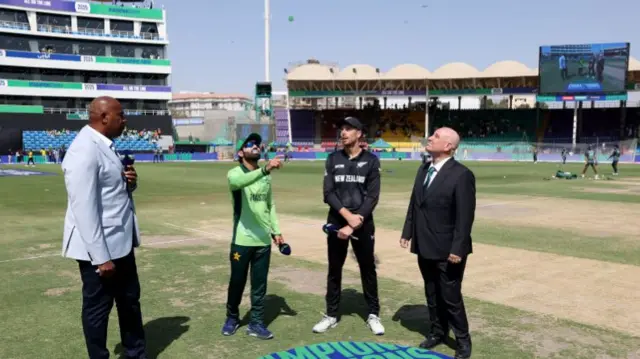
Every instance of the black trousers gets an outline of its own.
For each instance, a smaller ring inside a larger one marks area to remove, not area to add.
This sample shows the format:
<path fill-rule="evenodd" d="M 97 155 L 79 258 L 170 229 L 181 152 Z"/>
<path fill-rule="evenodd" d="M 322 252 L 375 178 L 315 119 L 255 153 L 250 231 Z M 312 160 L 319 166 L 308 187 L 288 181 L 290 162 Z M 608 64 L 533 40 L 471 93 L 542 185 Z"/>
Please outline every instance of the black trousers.
<path fill-rule="evenodd" d="M 614 173 L 618 173 L 618 161 L 613 161 L 612 164 L 612 168 L 613 166 Z"/>
<path fill-rule="evenodd" d="M 252 324 L 264 324 L 264 301 L 267 290 L 267 282 L 270 265 L 271 251 L 271 245 L 254 247 L 231 244 L 230 257 L 231 272 L 228 289 L 226 309 L 227 317 L 239 320 L 239 309 L 246 284 L 248 273 L 250 267 L 251 283 L 251 305 L 250 320 Z"/>
<path fill-rule="evenodd" d="M 90 359 L 108 359 L 110 354 L 106 345 L 109 316 L 115 300 L 117 308 L 121 340 L 126 358 L 142 359 L 146 357 L 145 348 L 146 344 L 143 326 L 140 302 L 140 286 L 133 249 L 128 256 L 112 261 L 115 265 L 115 274 L 110 278 L 100 277 L 96 271 L 97 267 L 86 261 L 78 261 L 82 282 L 82 294 L 83 298 L 82 309 L 82 323 L 87 348 Z"/>
<path fill-rule="evenodd" d="M 445 260 L 428 260 L 423 258 L 418 255 L 418 263 L 424 281 L 425 291 L 431 323 L 431 334 L 437 337 L 446 338 L 451 328 L 456 338 L 461 341 L 465 341 L 469 340 L 469 327 L 463 299 L 461 291 L 461 286 L 464 274 L 466 263 L 466 257 L 459 264 L 452 264 Z"/>
<path fill-rule="evenodd" d="M 375 264 L 374 248 L 375 242 L 375 226 L 373 221 L 367 221 L 357 230 L 352 234 L 360 239 L 356 240 L 352 239 L 345 240 L 339 239 L 336 234 L 331 234 L 327 235 L 328 261 L 327 292 L 325 297 L 326 303 L 326 315 L 333 317 L 337 317 L 341 295 L 341 287 L 343 267 L 347 256 L 350 241 L 359 266 L 363 292 L 369 310 L 369 314 L 379 315 L 380 310 L 378 293 L 377 274 Z"/>

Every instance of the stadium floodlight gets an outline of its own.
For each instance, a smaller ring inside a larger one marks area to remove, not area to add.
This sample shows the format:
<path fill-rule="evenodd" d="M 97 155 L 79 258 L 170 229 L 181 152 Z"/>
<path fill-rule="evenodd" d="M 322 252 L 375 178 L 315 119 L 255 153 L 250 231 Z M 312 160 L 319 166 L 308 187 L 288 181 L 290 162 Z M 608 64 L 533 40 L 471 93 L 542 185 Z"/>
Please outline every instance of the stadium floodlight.
<path fill-rule="evenodd" d="M 256 121 L 260 122 L 264 119 L 267 118 L 270 125 L 273 121 L 274 117 L 272 102 L 272 82 L 257 82 L 255 86 L 255 111 Z M 275 125 L 273 128 L 275 129 Z"/>
<path fill-rule="evenodd" d="M 270 0 L 264 0 L 265 22 L 264 24 L 265 28 L 265 45 L 264 43 L 265 49 L 265 65 L 264 63 L 265 69 L 265 81 L 268 82 L 270 81 Z"/>

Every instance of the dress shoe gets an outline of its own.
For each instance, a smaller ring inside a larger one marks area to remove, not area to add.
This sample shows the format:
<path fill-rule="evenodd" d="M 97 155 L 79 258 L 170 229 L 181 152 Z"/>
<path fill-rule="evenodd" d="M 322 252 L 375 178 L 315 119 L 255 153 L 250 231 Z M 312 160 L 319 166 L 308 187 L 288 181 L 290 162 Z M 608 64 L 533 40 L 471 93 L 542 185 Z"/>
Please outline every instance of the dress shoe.
<path fill-rule="evenodd" d="M 421 343 L 420 343 L 419 347 L 425 349 L 431 349 L 438 345 L 445 343 L 444 339 L 433 335 L 430 335 L 426 337 L 426 339 Z"/>
<path fill-rule="evenodd" d="M 471 344 L 470 340 L 467 342 L 462 342 L 458 341 L 457 346 L 455 353 L 454 359 L 467 359 L 471 358 Z"/>

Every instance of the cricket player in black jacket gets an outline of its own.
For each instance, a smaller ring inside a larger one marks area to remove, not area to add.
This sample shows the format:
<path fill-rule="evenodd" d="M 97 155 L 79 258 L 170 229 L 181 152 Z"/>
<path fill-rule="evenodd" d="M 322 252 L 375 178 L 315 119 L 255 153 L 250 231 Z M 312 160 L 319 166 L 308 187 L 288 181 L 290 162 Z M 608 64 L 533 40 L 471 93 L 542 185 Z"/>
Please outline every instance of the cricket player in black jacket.
<path fill-rule="evenodd" d="M 313 332 L 321 333 L 338 325 L 338 308 L 340 304 L 342 272 L 350 241 L 358 262 L 360 271 L 364 295 L 368 307 L 369 313 L 366 323 L 375 335 L 384 335 L 384 328 L 380 321 L 377 276 L 375 265 L 374 245 L 375 241 L 375 227 L 373 217 L 373 212 L 378 203 L 380 191 L 380 161 L 374 154 L 360 147 L 359 143 L 363 133 L 363 126 L 357 118 L 347 117 L 340 125 L 340 136 L 344 148 L 330 154 L 326 160 L 323 186 L 324 202 L 330 206 L 327 222 L 340 228 L 337 234 L 333 233 L 327 235 L 328 253 L 328 270 L 326 300 L 326 312 L 322 319 L 313 327 Z"/>

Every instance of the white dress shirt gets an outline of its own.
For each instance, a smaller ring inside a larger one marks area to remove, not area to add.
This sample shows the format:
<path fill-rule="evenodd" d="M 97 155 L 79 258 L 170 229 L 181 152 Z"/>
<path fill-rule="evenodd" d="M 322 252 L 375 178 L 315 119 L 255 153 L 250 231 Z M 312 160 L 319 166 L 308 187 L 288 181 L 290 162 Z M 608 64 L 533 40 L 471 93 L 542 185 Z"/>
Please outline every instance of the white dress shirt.
<path fill-rule="evenodd" d="M 427 188 L 432 183 L 437 175 L 440 171 L 443 166 L 451 157 L 448 157 L 444 159 L 435 164 L 432 162 L 429 168 L 433 167 L 435 170 L 429 181 L 428 185 L 427 183 Z"/>
<path fill-rule="evenodd" d="M 101 139 L 107 146 L 113 150 L 115 149 L 112 147 L 113 143 L 113 141 L 108 138 L 101 133 L 96 130 L 90 126 L 87 126 L 88 128 L 89 129 Z"/>

